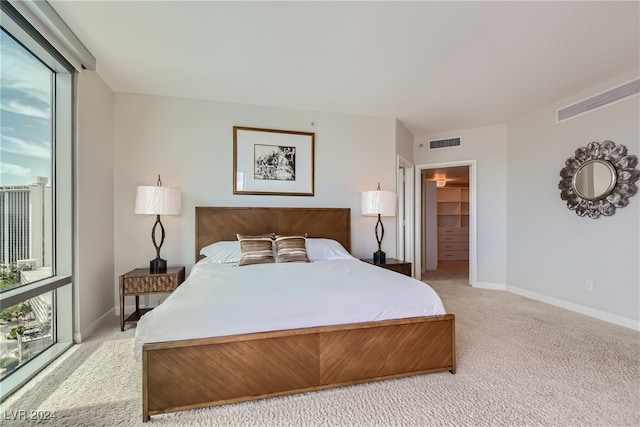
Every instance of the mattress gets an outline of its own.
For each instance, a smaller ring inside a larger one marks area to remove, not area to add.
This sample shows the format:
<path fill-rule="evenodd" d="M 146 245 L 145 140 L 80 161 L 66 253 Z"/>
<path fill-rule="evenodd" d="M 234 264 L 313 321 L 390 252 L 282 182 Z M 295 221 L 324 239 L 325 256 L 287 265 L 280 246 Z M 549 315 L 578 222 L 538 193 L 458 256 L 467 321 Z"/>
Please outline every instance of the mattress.
<path fill-rule="evenodd" d="M 244 266 L 202 262 L 197 263 L 186 280 L 160 305 L 142 316 L 137 325 L 134 343 L 134 357 L 140 362 L 142 353 L 144 343 L 172 341 L 332 325 L 355 323 L 446 314 L 442 301 L 430 286 L 412 278 L 354 259 L 316 261 L 309 263 L 275 263 Z"/>

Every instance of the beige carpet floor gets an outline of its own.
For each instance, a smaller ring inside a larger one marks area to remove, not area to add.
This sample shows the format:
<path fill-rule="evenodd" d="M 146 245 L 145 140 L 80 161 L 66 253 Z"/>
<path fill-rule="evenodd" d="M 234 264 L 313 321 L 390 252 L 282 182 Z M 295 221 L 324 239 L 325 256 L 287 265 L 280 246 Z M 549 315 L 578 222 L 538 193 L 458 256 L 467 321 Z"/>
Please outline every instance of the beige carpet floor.
<path fill-rule="evenodd" d="M 441 296 L 448 311 L 456 314 L 458 371 L 455 375 L 446 372 L 218 407 L 154 416 L 147 426 L 640 426 L 640 333 L 505 292 L 473 289 L 459 279 L 433 279 L 429 281 Z M 0 423 L 4 426 L 22 425 L 75 426 L 141 426 L 141 368 L 132 355 L 133 327 L 121 333 L 116 318 L 83 343 L 74 347 L 0 406 Z M 20 410 L 55 411 L 56 419 L 43 422 L 10 420 L 11 411 Z"/>

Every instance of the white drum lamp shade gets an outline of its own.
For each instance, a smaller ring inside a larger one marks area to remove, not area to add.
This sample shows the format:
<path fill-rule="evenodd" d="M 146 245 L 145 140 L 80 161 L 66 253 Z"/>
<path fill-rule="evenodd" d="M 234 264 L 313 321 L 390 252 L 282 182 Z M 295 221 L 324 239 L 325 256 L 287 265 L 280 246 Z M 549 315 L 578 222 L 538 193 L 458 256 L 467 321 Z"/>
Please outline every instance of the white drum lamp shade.
<path fill-rule="evenodd" d="M 181 212 L 181 193 L 179 189 L 155 186 L 138 186 L 135 206 L 135 214 L 164 215 L 179 215 Z"/>
<path fill-rule="evenodd" d="M 396 216 L 396 192 L 377 190 L 374 191 L 367 191 L 362 193 L 361 200 L 361 205 L 362 215 L 367 216 Z"/>
<path fill-rule="evenodd" d="M 381 190 L 378 183 L 378 189 L 374 191 L 366 191 L 361 194 L 361 207 L 362 215 L 367 216 L 377 216 L 378 218 L 375 229 L 375 234 L 378 245 L 378 251 L 374 252 L 373 257 L 374 264 L 384 264 L 386 261 L 386 255 L 381 249 L 381 245 L 384 234 L 384 228 L 381 220 L 381 216 L 396 216 L 397 198 L 395 192 Z"/>

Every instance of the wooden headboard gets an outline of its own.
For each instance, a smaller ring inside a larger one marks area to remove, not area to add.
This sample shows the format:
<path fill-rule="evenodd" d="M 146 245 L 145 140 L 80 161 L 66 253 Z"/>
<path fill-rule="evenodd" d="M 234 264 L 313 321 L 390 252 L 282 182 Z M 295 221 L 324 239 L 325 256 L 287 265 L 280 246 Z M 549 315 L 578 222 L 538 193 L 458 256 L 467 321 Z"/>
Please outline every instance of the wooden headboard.
<path fill-rule="evenodd" d="M 328 238 L 338 241 L 350 252 L 351 248 L 351 221 L 349 208 L 283 208 L 271 207 L 267 208 L 259 207 L 196 207 L 196 237 L 195 260 L 201 259 L 199 253 L 201 248 L 218 241 L 231 240 L 237 240 L 237 233 L 253 235 L 268 233 L 275 233 L 284 235 L 301 234 L 306 233 L 309 238 Z"/>

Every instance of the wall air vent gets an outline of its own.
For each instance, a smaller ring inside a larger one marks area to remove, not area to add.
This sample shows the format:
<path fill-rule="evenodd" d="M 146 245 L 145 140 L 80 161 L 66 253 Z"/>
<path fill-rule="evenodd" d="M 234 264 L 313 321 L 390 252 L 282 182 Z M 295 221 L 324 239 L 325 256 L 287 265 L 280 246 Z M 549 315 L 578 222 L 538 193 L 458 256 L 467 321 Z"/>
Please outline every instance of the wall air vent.
<path fill-rule="evenodd" d="M 429 150 L 438 149 L 458 147 L 461 145 L 461 140 L 460 136 L 455 138 L 450 138 L 446 139 L 436 140 L 429 141 Z"/>
<path fill-rule="evenodd" d="M 598 94 L 569 106 L 557 110 L 557 122 L 559 123 L 617 102 L 640 93 L 640 79 L 636 79 L 609 90 Z"/>

